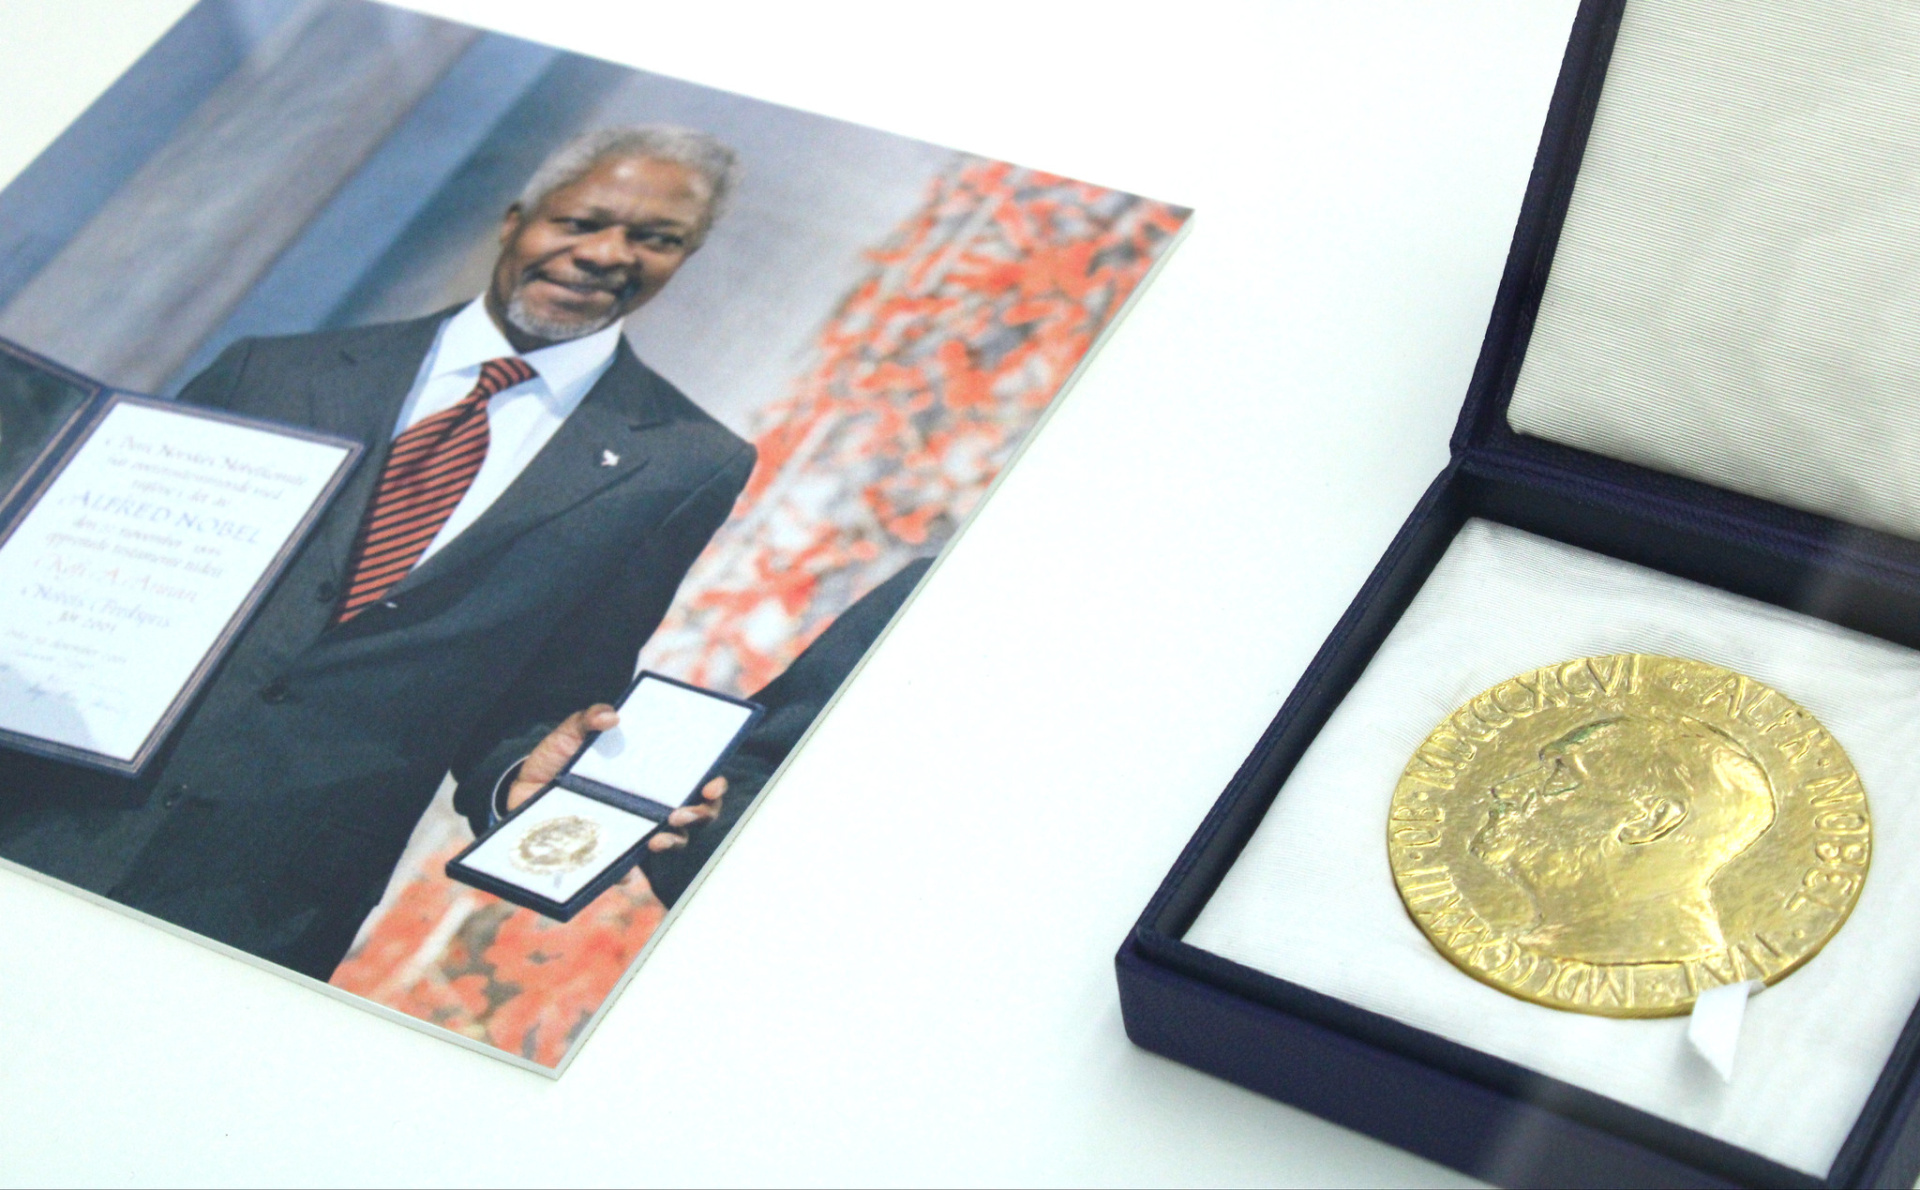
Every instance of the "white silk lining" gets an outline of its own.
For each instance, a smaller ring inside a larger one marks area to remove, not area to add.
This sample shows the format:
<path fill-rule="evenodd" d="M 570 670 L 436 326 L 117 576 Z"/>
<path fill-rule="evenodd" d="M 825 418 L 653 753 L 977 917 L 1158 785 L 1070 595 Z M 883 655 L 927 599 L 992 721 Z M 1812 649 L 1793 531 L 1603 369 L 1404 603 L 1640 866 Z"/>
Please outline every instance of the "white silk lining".
<path fill-rule="evenodd" d="M 1628 5 L 1508 417 L 1516 430 L 1913 538 L 1920 538 L 1920 180 L 1920 10 L 1907 0 L 1857 0 L 1815 5 L 1759 0 L 1634 0 Z"/>
<path fill-rule="evenodd" d="M 1804 616 L 1491 523 L 1472 520 L 1462 531 L 1353 689 L 1322 730 L 1185 940 L 1193 945 L 1648 1111 L 1817 1176 L 1829 1168 L 1920 995 L 1920 676 L 1920 653 Z M 1814 961 L 1752 999 L 1740 1032 L 1738 1062 L 1728 1083 L 1687 1047 L 1688 1019 L 1616 1020 L 1539 1007 L 1480 984 L 1444 959 L 1406 915 L 1387 866 L 1386 819 L 1391 792 L 1412 750 L 1456 705 L 1500 680 L 1554 661 L 1620 651 L 1693 657 L 1747 674 L 1806 706 L 1845 748 L 1862 777 L 1872 814 L 1874 855 L 1860 900 L 1847 923 Z"/>

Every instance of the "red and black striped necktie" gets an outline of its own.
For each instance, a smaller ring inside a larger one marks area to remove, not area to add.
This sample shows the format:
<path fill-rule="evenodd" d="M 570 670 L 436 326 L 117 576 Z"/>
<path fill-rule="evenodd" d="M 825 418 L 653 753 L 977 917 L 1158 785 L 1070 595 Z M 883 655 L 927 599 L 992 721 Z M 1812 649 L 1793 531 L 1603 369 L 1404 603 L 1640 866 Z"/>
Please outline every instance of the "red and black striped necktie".
<path fill-rule="evenodd" d="M 489 446 L 488 401 L 496 394 L 535 377 L 535 370 L 519 357 L 503 357 L 483 363 L 476 386 L 456 404 L 413 425 L 395 438 L 357 542 L 345 594 L 334 619 L 340 624 L 378 600 L 409 573 L 469 489 L 485 458 Z"/>

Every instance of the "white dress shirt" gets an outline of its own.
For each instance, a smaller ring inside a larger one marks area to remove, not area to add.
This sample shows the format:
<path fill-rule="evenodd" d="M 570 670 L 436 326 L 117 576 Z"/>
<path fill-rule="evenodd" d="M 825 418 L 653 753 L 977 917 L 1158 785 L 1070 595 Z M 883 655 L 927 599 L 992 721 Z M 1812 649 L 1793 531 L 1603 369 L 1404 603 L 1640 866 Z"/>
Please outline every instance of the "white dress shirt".
<path fill-rule="evenodd" d="M 596 333 L 527 353 L 520 357 L 535 370 L 535 378 L 497 393 L 488 403 L 489 447 L 472 485 L 420 557 L 424 561 L 467 528 L 510 486 L 610 366 L 622 335 L 619 322 Z M 518 355 L 492 320 L 479 297 L 443 324 L 420 369 L 393 431 L 396 436 L 421 420 L 451 407 L 473 390 L 483 363 L 496 358 Z"/>

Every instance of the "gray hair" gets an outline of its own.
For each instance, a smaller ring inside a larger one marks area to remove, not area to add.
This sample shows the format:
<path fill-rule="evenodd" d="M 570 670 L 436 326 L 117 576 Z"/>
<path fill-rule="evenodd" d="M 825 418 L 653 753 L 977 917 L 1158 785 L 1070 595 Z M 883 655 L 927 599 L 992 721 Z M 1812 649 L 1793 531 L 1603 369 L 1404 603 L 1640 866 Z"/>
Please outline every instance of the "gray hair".
<path fill-rule="evenodd" d="M 516 202 L 524 213 L 537 209 L 552 193 L 581 179 L 602 161 L 614 158 L 641 158 L 678 164 L 694 172 L 705 185 L 706 212 L 695 234 L 697 246 L 721 214 L 739 178 L 740 169 L 736 151 L 706 132 L 670 125 L 642 125 L 601 128 L 576 135 L 551 154 L 526 182 Z"/>

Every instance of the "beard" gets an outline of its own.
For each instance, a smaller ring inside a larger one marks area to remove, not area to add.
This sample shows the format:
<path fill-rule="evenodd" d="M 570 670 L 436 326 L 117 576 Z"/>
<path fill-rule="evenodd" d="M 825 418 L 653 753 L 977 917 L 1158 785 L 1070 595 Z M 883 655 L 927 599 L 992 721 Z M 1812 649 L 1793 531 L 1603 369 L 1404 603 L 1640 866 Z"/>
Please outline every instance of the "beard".
<path fill-rule="evenodd" d="M 562 342 L 591 335 L 613 324 L 623 316 L 617 304 L 608 314 L 598 316 L 560 317 L 543 317 L 529 309 L 525 300 L 522 286 L 516 286 L 507 303 L 504 312 L 506 320 L 516 329 L 527 335 L 552 342 Z"/>

